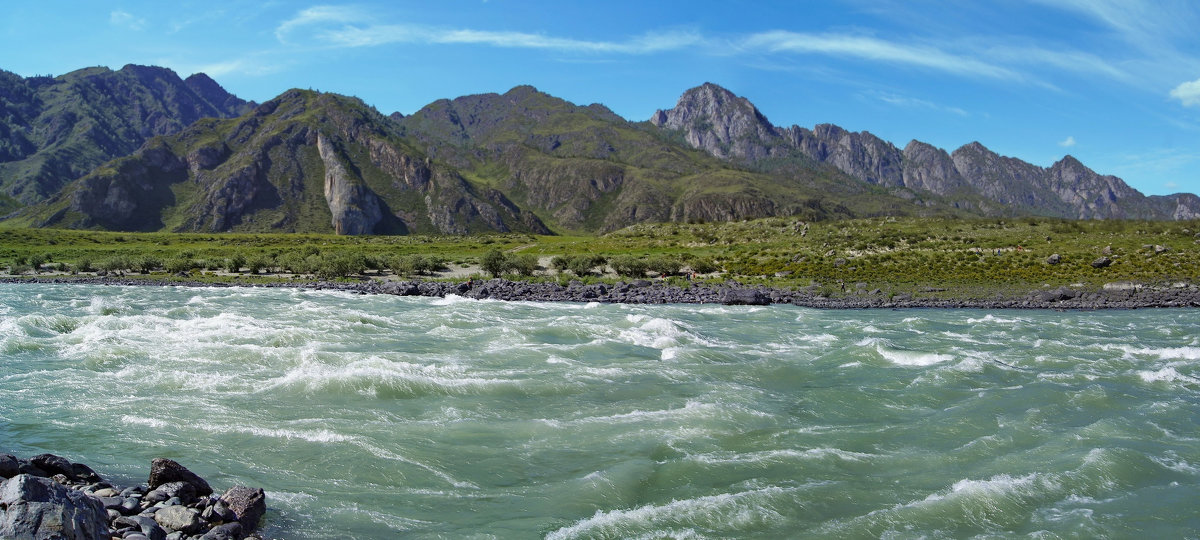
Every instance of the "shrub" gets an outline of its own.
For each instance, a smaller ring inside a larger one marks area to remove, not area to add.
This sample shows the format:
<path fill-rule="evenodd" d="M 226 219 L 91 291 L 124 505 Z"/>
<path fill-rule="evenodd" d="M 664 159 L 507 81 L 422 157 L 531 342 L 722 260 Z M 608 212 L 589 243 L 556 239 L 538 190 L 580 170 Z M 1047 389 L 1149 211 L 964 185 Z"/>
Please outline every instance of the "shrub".
<path fill-rule="evenodd" d="M 99 267 L 106 272 L 118 272 L 130 269 L 132 265 L 128 259 L 124 256 L 116 255 L 103 261 Z"/>
<path fill-rule="evenodd" d="M 194 262 L 192 259 L 183 257 L 176 257 L 166 261 L 164 268 L 167 272 L 173 274 L 190 272 L 194 267 Z"/>
<path fill-rule="evenodd" d="M 674 257 L 665 255 L 651 258 L 647 262 L 648 269 L 657 273 L 661 276 L 669 276 L 678 274 L 683 266 L 680 260 Z"/>
<path fill-rule="evenodd" d="M 276 259 L 276 264 L 282 271 L 295 274 L 309 273 L 308 265 L 304 257 L 301 253 L 294 251 L 290 251 L 279 255 Z"/>
<path fill-rule="evenodd" d="M 577 276 L 583 277 L 592 273 L 594 268 L 607 264 L 607 259 L 599 255 L 577 255 L 569 258 L 568 270 Z"/>
<path fill-rule="evenodd" d="M 131 268 L 142 274 L 147 274 L 162 266 L 162 261 L 155 257 L 147 255 L 142 257 L 131 264 Z"/>
<path fill-rule="evenodd" d="M 706 274 L 718 271 L 720 269 L 713 260 L 707 257 L 698 257 L 691 261 L 689 265 L 692 271 L 699 274 Z"/>
<path fill-rule="evenodd" d="M 416 272 L 413 262 L 413 256 L 393 256 L 388 260 L 387 267 L 395 276 L 407 276 Z"/>
<path fill-rule="evenodd" d="M 563 272 L 567 270 L 570 265 L 570 258 L 563 256 L 556 256 L 551 259 L 550 264 L 552 268 L 558 272 Z"/>
<path fill-rule="evenodd" d="M 274 262 L 271 258 L 264 254 L 259 254 L 248 257 L 246 262 L 246 266 L 250 274 L 257 274 L 261 271 L 269 269 L 273 266 Z"/>
<path fill-rule="evenodd" d="M 491 249 L 480 258 L 480 265 L 482 270 L 490 274 L 494 277 L 499 277 L 508 267 L 508 258 L 503 252 L 498 249 Z"/>
<path fill-rule="evenodd" d="M 360 254 L 338 254 L 336 255 L 328 255 L 321 257 L 320 262 L 316 268 L 315 273 L 318 278 L 324 280 L 334 279 L 348 277 L 352 275 L 360 274 L 365 271 L 365 262 Z"/>
<path fill-rule="evenodd" d="M 508 268 L 514 272 L 522 276 L 531 276 L 538 270 L 539 264 L 537 256 L 532 254 L 515 254 L 508 257 Z"/>
<path fill-rule="evenodd" d="M 75 265 L 75 271 L 80 272 L 93 272 L 95 269 L 94 262 L 89 258 L 85 257 L 78 260 Z"/>
<path fill-rule="evenodd" d="M 227 259 L 227 263 L 226 268 L 229 273 L 236 273 L 240 272 L 241 268 L 245 266 L 247 262 L 245 255 L 241 253 L 234 253 L 231 257 Z"/>
<path fill-rule="evenodd" d="M 623 277 L 639 278 L 644 276 L 648 268 L 646 262 L 638 258 L 628 255 L 614 257 L 610 263 L 616 273 Z"/>

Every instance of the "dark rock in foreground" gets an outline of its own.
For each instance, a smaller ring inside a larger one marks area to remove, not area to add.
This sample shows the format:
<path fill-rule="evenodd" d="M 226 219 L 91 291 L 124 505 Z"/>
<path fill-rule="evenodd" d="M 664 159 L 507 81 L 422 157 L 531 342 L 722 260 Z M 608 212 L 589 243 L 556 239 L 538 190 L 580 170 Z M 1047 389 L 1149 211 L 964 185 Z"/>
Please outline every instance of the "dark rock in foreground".
<path fill-rule="evenodd" d="M 156 458 L 152 460 L 148 484 L 151 489 L 156 489 L 164 484 L 175 482 L 185 482 L 194 488 L 196 495 L 203 496 L 210 495 L 214 492 L 206 481 L 173 460 L 162 458 Z"/>
<path fill-rule="evenodd" d="M 84 493 L 67 487 L 51 479 L 24 474 L 19 474 L 0 484 L 0 538 L 15 540 L 89 540 L 108 537 L 109 528 L 106 514 L 100 500 Z"/>
<path fill-rule="evenodd" d="M 122 538 L 129 540 L 237 540 L 257 537 L 251 534 L 267 512 L 263 489 L 235 486 L 217 498 L 207 482 L 177 462 L 161 458 L 153 460 L 149 484 L 122 488 L 107 483 L 89 467 L 52 454 L 43 454 L 24 461 L 6 453 L 0 456 L 0 512 L 0 540 L 84 540 Z"/>

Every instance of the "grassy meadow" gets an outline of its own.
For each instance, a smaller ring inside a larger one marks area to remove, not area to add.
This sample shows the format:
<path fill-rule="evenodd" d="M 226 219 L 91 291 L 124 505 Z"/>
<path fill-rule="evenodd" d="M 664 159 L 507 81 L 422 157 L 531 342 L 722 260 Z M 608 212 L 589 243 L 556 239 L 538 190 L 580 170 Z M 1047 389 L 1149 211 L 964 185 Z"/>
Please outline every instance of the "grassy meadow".
<path fill-rule="evenodd" d="M 890 293 L 978 297 L 1065 285 L 1091 289 L 1113 282 L 1131 281 L 1152 285 L 1200 282 L 1200 222 L 1072 221 L 1035 218 L 988 220 L 892 218 L 805 222 L 790 217 L 727 223 L 638 225 L 600 236 L 538 236 L 519 234 L 456 236 L 344 236 L 297 234 L 207 234 L 131 233 L 18 228 L 0 229 L 0 270 L 9 274 L 92 273 L 230 281 L 235 280 L 406 278 L 451 279 L 497 274 L 516 279 L 610 281 L 639 277 L 681 280 L 694 270 L 700 279 L 715 281 L 729 279 L 784 288 L 809 287 L 832 295 L 868 288 Z M 1092 264 L 1106 258 L 1106 267 Z"/>

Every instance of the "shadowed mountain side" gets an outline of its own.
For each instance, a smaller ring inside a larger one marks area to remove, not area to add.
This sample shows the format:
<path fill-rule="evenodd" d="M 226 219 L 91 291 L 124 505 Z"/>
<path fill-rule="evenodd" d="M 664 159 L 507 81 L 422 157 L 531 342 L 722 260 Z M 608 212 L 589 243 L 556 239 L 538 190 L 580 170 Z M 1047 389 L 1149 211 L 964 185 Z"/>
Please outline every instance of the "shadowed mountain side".
<path fill-rule="evenodd" d="M 185 81 L 168 68 L 128 65 L 117 71 L 102 67 L 86 68 L 56 77 L 23 77 L 0 70 L 0 191 L 24 205 L 40 202 L 54 195 L 67 183 L 86 174 L 106 161 L 132 153 L 151 137 L 176 133 L 203 117 L 233 117 L 247 112 L 254 106 L 230 94 L 205 74 L 194 74 Z"/>
<path fill-rule="evenodd" d="M 489 231 L 550 232 L 536 217 L 518 208 L 498 191 L 469 182 L 452 169 L 435 163 L 399 137 L 393 123 L 355 98 L 292 89 L 239 118 L 230 120 L 205 119 L 176 135 L 154 138 L 131 156 L 109 163 L 68 186 L 53 200 L 14 219 L 31 225 L 124 230 L 333 232 L 341 234 L 466 233 Z"/>

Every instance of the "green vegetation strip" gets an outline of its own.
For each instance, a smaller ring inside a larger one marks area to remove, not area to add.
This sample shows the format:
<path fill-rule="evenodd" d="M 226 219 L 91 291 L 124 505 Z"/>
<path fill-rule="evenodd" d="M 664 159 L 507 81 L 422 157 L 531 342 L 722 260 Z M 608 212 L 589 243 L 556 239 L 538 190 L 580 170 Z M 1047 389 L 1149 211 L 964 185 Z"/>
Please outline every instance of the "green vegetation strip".
<path fill-rule="evenodd" d="M 885 218 L 807 223 L 793 218 L 772 218 L 735 223 L 638 225 L 598 237 L 507 234 L 464 236 L 344 236 L 293 234 L 185 234 L 23 229 L 0 229 L 0 264 L 12 275 L 51 272 L 138 275 L 179 275 L 222 282 L 248 280 L 400 278 L 459 279 L 497 275 L 530 280 L 579 279 L 589 283 L 650 276 L 682 281 L 686 275 L 715 282 L 726 279 L 781 288 L 808 288 L 834 296 L 869 289 L 888 294 L 979 298 L 1062 285 L 1095 290 L 1108 283 L 1127 281 L 1149 284 L 1200 283 L 1200 222 L 1070 221 L 1033 219 L 985 220 Z"/>

